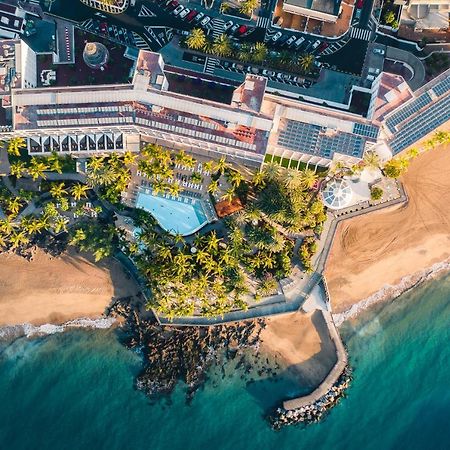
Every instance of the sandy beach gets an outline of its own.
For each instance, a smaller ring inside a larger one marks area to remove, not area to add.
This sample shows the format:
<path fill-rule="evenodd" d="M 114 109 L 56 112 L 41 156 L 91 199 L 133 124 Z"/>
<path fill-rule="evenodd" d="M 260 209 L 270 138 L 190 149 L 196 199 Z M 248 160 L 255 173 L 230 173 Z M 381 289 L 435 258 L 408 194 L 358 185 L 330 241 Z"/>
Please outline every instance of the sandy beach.
<path fill-rule="evenodd" d="M 320 312 L 304 313 L 298 310 L 298 312 L 271 317 L 267 319 L 267 325 L 261 334 L 261 351 L 276 355 L 281 363 L 291 372 L 293 376 L 298 377 L 300 383 L 307 386 L 316 387 L 328 374 L 336 362 L 335 347 L 329 336 L 326 324 Z"/>
<path fill-rule="evenodd" d="M 332 299 L 333 313 L 339 313 L 347 310 L 354 304 L 373 295 L 388 285 L 397 285 L 409 275 L 412 282 L 426 269 L 450 258 L 450 146 L 438 148 L 421 155 L 413 161 L 408 171 L 402 179 L 409 198 L 408 205 L 388 209 L 354 218 L 340 223 L 326 267 L 325 273 Z"/>
<path fill-rule="evenodd" d="M 39 325 L 47 323 L 58 324 L 81 317 L 96 318 L 102 315 L 113 297 L 121 297 L 138 294 L 138 289 L 134 282 L 129 279 L 117 261 L 108 259 L 96 265 L 88 255 L 80 255 L 72 251 L 58 258 L 51 258 L 41 250 L 37 250 L 32 262 L 13 254 L 0 254 L 0 326 L 28 323 Z"/>

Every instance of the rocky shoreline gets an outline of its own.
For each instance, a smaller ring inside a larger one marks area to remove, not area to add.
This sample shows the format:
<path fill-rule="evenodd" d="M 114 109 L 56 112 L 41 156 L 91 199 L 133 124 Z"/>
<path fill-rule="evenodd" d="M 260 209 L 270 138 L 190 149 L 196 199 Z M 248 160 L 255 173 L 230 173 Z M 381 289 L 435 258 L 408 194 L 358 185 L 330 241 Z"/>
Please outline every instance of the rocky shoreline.
<path fill-rule="evenodd" d="M 127 348 L 139 350 L 143 356 L 144 364 L 142 372 L 136 377 L 135 386 L 151 398 L 171 393 L 180 380 L 187 385 L 186 401 L 190 402 L 196 391 L 206 382 L 206 372 L 213 364 L 220 363 L 222 359 L 229 360 L 239 358 L 236 367 L 240 367 L 248 374 L 252 368 L 253 362 L 250 357 L 242 350 L 252 348 L 254 356 L 259 356 L 260 334 L 265 325 L 264 320 L 258 319 L 224 325 L 218 325 L 210 327 L 177 327 L 160 325 L 151 313 L 147 312 L 141 313 L 137 305 L 120 301 L 111 306 L 109 314 L 115 317 L 119 316 L 124 319 L 120 332 L 120 339 Z"/>
<path fill-rule="evenodd" d="M 344 370 L 337 381 L 327 393 L 315 402 L 300 408 L 291 410 L 287 410 L 281 407 L 276 409 L 272 414 L 268 416 L 268 420 L 274 430 L 278 430 L 287 425 L 306 424 L 317 422 L 322 420 L 327 411 L 333 407 L 346 395 L 346 391 L 352 379 L 350 366 L 346 366 Z"/>

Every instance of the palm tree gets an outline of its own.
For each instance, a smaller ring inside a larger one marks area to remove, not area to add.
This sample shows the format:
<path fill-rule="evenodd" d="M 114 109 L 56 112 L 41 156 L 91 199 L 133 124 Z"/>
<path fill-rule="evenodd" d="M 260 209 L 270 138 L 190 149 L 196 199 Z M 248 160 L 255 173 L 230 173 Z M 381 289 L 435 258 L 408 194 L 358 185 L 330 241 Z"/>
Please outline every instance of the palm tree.
<path fill-rule="evenodd" d="M 305 170 L 300 172 L 301 180 L 301 184 L 304 189 L 312 189 L 314 186 L 318 177 L 314 170 L 309 169 L 305 169 Z"/>
<path fill-rule="evenodd" d="M 219 184 L 218 180 L 211 180 L 211 181 L 208 187 L 208 192 L 212 194 L 213 194 L 219 191 Z"/>
<path fill-rule="evenodd" d="M 78 183 L 73 186 L 72 185 L 71 193 L 76 201 L 78 201 L 82 198 L 86 198 L 87 197 L 87 193 L 86 193 L 89 189 L 89 187 L 80 183 Z"/>
<path fill-rule="evenodd" d="M 10 168 L 10 173 L 11 175 L 16 177 L 17 178 L 21 178 L 26 170 L 26 164 L 22 161 L 19 161 L 21 160 L 11 163 Z"/>
<path fill-rule="evenodd" d="M 178 197 L 182 191 L 183 190 L 179 183 L 173 183 L 168 186 L 168 193 L 174 196 Z"/>
<path fill-rule="evenodd" d="M 204 163 L 203 167 L 204 171 L 206 171 L 210 173 L 213 171 L 215 163 L 213 160 L 211 160 Z"/>
<path fill-rule="evenodd" d="M 77 228 L 75 232 L 69 243 L 71 244 L 69 245 L 76 245 L 85 240 L 86 240 L 86 234 L 84 230 L 80 228 Z"/>
<path fill-rule="evenodd" d="M 10 215 L 16 216 L 19 212 L 22 205 L 22 202 L 19 197 L 13 197 L 7 200 L 7 210 L 12 214 Z"/>
<path fill-rule="evenodd" d="M 235 196 L 235 191 L 234 187 L 230 187 L 232 188 L 227 189 L 225 193 L 223 194 L 221 198 L 223 201 L 227 201 L 231 203 Z"/>
<path fill-rule="evenodd" d="M 254 47 L 251 56 L 253 60 L 257 63 L 262 63 L 266 59 L 268 51 L 266 46 L 265 44 L 261 42 L 257 42 Z"/>
<path fill-rule="evenodd" d="M 28 232 L 31 234 L 40 233 L 41 231 L 44 227 L 44 222 L 41 220 L 37 218 L 32 219 L 34 220 L 30 220 L 30 222 L 28 226 Z"/>
<path fill-rule="evenodd" d="M 292 54 L 291 52 L 287 50 L 283 50 L 280 54 L 279 58 L 278 59 L 280 64 L 284 66 L 288 66 L 292 65 Z"/>
<path fill-rule="evenodd" d="M 52 152 L 51 156 L 47 158 L 48 166 L 49 166 L 49 170 L 56 172 L 60 174 L 62 173 L 62 168 L 61 161 L 57 153 L 56 152 Z"/>
<path fill-rule="evenodd" d="M 211 252 L 213 253 L 217 251 L 218 250 L 218 246 L 221 241 L 217 236 L 215 231 L 212 231 L 207 237 L 207 249 Z"/>
<path fill-rule="evenodd" d="M 67 191 L 65 188 L 65 184 L 66 183 L 63 182 L 59 183 L 54 183 L 50 189 L 50 193 L 52 197 L 59 200 L 63 197 L 67 195 Z"/>
<path fill-rule="evenodd" d="M 88 169 L 90 169 L 94 174 L 99 172 L 104 166 L 104 157 L 94 156 L 93 157 L 92 156 L 87 164 Z"/>
<path fill-rule="evenodd" d="M 226 162 L 226 158 L 227 157 L 223 156 L 216 162 L 215 169 L 215 171 L 220 173 L 222 175 L 228 167 L 228 165 Z"/>
<path fill-rule="evenodd" d="M 246 15 L 251 16 L 254 10 L 258 5 L 259 4 L 259 0 L 243 0 L 240 5 L 239 12 Z"/>
<path fill-rule="evenodd" d="M 237 56 L 240 61 L 248 61 L 252 54 L 251 48 L 249 44 L 242 44 L 240 48 Z"/>
<path fill-rule="evenodd" d="M 14 156 L 20 157 L 20 150 L 24 148 L 26 148 L 26 142 L 24 138 L 22 137 L 12 137 L 8 142 L 7 152 L 10 154 Z"/>
<path fill-rule="evenodd" d="M 315 59 L 314 55 L 310 54 L 305 54 L 301 56 L 300 57 L 298 61 L 298 62 L 301 68 L 304 72 L 309 72 L 311 68 L 313 65 Z"/>
<path fill-rule="evenodd" d="M 229 179 L 231 183 L 235 188 L 239 187 L 244 178 L 240 172 L 234 170 L 230 172 Z"/>
<path fill-rule="evenodd" d="M 272 162 L 265 164 L 263 171 L 264 174 L 266 179 L 270 181 L 276 180 L 279 176 L 280 172 L 280 167 L 277 163 L 272 161 Z"/>
<path fill-rule="evenodd" d="M 46 178 L 44 171 L 48 169 L 48 166 L 37 158 L 36 157 L 32 157 L 28 169 L 28 173 L 32 178 L 35 182 L 40 177 L 44 179 Z"/>
<path fill-rule="evenodd" d="M 68 218 L 65 217 L 60 215 L 60 216 L 57 217 L 54 224 L 54 230 L 56 234 L 58 234 L 64 231 L 65 232 L 67 232 L 67 228 Z"/>
<path fill-rule="evenodd" d="M 138 156 L 129 151 L 126 151 L 123 155 L 123 163 L 126 165 L 131 165 L 135 163 L 137 157 Z"/>
<path fill-rule="evenodd" d="M 191 179 L 192 183 L 199 184 L 201 184 L 203 180 L 203 178 L 200 173 L 196 172 L 194 172 L 191 177 Z"/>
<path fill-rule="evenodd" d="M 264 172 L 260 171 L 258 172 L 257 172 L 253 175 L 252 182 L 255 187 L 264 187 L 266 183 L 265 180 L 266 176 Z"/>
<path fill-rule="evenodd" d="M 199 28 L 194 28 L 191 32 L 189 36 L 187 37 L 186 42 L 188 48 L 196 50 L 199 50 L 204 48 L 206 43 L 206 38 L 205 34 L 203 30 Z"/>
<path fill-rule="evenodd" d="M 379 168 L 380 166 L 380 160 L 379 155 L 375 152 L 371 150 L 368 150 L 364 155 L 363 160 L 366 166 L 373 168 Z"/>
<path fill-rule="evenodd" d="M 21 231 L 17 233 L 12 233 L 9 237 L 12 249 L 15 249 L 21 245 L 25 245 L 29 243 L 29 239 L 26 235 L 24 231 Z"/>
<path fill-rule="evenodd" d="M 302 186 L 302 181 L 299 172 L 295 170 L 291 169 L 288 169 L 284 171 L 283 175 L 283 179 L 285 186 L 289 189 L 296 189 Z"/>
<path fill-rule="evenodd" d="M 414 148 L 409 149 L 407 153 L 407 157 L 410 159 L 412 159 L 418 156 L 419 154 L 419 150 L 417 148 L 413 147 Z"/>
<path fill-rule="evenodd" d="M 215 55 L 225 57 L 230 55 L 232 51 L 231 47 L 231 43 L 229 37 L 224 34 L 219 35 L 214 41 L 212 46 L 212 50 Z"/>

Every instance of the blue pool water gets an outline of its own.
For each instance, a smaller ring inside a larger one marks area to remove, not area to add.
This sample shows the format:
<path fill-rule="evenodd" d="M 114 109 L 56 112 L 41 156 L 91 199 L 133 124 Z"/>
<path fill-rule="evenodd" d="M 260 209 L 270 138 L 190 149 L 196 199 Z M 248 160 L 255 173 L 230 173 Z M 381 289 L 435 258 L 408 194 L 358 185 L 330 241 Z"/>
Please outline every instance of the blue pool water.
<path fill-rule="evenodd" d="M 185 405 L 184 388 L 180 385 L 170 399 L 153 403 L 133 387 L 133 379 L 140 370 L 141 362 L 139 355 L 122 347 L 118 342 L 114 330 L 83 331 L 78 330 L 36 339 L 21 338 L 13 342 L 0 342 L 0 449 L 17 450 L 82 450 L 86 449 L 105 450 L 341 450 L 447 450 L 450 446 L 450 429 L 448 425 L 450 354 L 450 275 L 366 313 L 343 330 L 355 376 L 346 397 L 321 423 L 305 427 L 293 427 L 274 432 L 268 426 L 263 417 L 267 407 L 286 389 L 283 382 L 246 384 L 239 370 L 227 370 L 224 378 L 210 373 L 205 387 L 197 393 L 191 405 Z"/>
<path fill-rule="evenodd" d="M 168 198 L 157 195 L 151 193 L 141 192 L 137 196 L 136 207 L 141 208 L 151 213 L 165 230 L 172 233 L 179 233 L 184 236 L 189 235 L 198 230 L 208 222 L 201 200 L 183 196 L 172 198 Z"/>

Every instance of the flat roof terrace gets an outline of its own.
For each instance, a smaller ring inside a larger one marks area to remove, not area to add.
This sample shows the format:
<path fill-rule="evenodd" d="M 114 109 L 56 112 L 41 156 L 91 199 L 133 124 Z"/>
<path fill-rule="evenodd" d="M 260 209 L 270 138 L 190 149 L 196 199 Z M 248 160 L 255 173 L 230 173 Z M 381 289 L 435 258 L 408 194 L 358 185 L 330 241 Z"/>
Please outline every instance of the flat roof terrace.
<path fill-rule="evenodd" d="M 295 6 L 301 8 L 308 9 L 314 11 L 324 12 L 324 13 L 337 16 L 339 12 L 339 8 L 342 0 L 335 0 L 337 1 L 331 0 L 284 0 L 284 4 Z"/>

